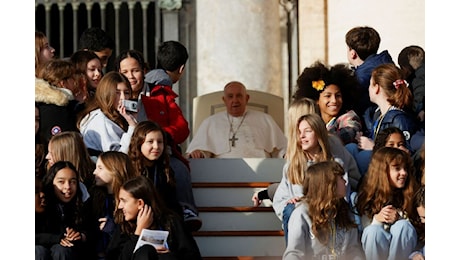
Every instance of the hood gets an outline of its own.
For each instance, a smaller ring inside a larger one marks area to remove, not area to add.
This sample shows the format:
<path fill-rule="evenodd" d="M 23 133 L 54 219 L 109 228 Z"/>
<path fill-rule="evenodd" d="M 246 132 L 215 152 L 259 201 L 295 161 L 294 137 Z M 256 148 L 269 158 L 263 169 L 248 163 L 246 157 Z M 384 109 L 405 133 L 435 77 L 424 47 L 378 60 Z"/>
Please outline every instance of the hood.
<path fill-rule="evenodd" d="M 145 82 L 146 82 L 151 85 L 162 85 L 171 86 L 173 85 L 172 81 L 169 76 L 164 70 L 160 69 L 156 69 L 149 71 L 145 76 Z"/>
<path fill-rule="evenodd" d="M 40 102 L 48 104 L 52 104 L 60 106 L 66 106 L 69 102 L 69 101 L 74 99 L 71 91 L 67 89 L 63 88 L 59 88 L 40 78 L 35 78 L 35 102 Z"/>
<path fill-rule="evenodd" d="M 95 109 L 88 114 L 83 117 L 80 123 L 79 128 L 82 133 L 85 132 L 86 129 L 89 123 L 97 116 L 103 112 L 99 109 Z"/>
<path fill-rule="evenodd" d="M 381 64 L 391 63 L 394 64 L 394 63 L 391 56 L 390 55 L 387 50 L 385 50 L 378 54 L 372 55 L 371 55 L 366 59 L 364 63 L 359 66 L 355 69 L 355 73 L 359 82 L 361 86 L 367 88 L 369 85 L 370 78 L 373 70 L 376 67 Z"/>
<path fill-rule="evenodd" d="M 371 55 L 366 59 L 362 65 L 358 66 L 358 69 L 372 69 L 376 67 L 381 64 L 391 63 L 395 64 L 394 63 L 391 56 L 388 52 L 389 51 L 385 50 L 378 54 Z"/>

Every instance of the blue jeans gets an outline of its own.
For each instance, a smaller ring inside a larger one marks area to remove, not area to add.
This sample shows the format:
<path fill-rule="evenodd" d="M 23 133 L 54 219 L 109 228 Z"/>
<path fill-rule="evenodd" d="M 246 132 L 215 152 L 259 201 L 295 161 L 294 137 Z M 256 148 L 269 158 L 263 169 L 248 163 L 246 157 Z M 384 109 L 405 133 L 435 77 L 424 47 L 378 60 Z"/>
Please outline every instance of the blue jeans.
<path fill-rule="evenodd" d="M 288 224 L 290 217 L 292 213 L 295 208 L 295 204 L 293 203 L 288 203 L 285 207 L 283 211 L 283 216 L 282 214 L 283 222 L 284 236 L 286 244 L 287 246 L 288 238 Z"/>
<path fill-rule="evenodd" d="M 361 240 L 365 254 L 367 259 L 386 260 L 408 259 L 409 256 L 414 249 L 417 243 L 417 234 L 415 229 L 409 221 L 405 219 L 401 219 L 392 224 L 387 232 L 381 225 L 370 225 L 364 228 Z"/>
<path fill-rule="evenodd" d="M 361 175 L 362 177 L 366 174 L 372 155 L 372 150 L 364 150 L 360 149 L 356 143 L 350 143 L 346 145 L 345 146 L 345 147 L 350 153 L 352 155 L 356 162 Z"/>

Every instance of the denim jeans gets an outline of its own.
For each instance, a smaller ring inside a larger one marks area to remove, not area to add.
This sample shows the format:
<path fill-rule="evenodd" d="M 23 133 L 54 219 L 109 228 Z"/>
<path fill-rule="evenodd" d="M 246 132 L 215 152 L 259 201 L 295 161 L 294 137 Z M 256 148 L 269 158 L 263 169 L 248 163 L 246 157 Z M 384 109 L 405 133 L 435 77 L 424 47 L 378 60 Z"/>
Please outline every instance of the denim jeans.
<path fill-rule="evenodd" d="M 283 224 L 284 236 L 286 244 L 287 246 L 288 238 L 288 224 L 290 217 L 292 213 L 295 208 L 295 204 L 293 203 L 288 203 L 285 207 L 283 211 L 283 217 L 282 215 L 283 220 Z"/>

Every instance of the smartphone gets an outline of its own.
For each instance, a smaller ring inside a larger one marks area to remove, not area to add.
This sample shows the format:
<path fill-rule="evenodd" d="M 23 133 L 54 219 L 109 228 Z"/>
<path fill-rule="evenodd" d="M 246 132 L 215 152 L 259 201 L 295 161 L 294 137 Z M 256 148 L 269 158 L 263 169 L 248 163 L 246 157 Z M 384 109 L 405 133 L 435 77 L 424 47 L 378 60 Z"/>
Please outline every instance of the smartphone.
<path fill-rule="evenodd" d="M 123 104 L 126 109 L 127 110 L 133 112 L 138 112 L 138 110 L 137 106 L 138 102 L 137 101 L 129 100 L 123 100 Z"/>

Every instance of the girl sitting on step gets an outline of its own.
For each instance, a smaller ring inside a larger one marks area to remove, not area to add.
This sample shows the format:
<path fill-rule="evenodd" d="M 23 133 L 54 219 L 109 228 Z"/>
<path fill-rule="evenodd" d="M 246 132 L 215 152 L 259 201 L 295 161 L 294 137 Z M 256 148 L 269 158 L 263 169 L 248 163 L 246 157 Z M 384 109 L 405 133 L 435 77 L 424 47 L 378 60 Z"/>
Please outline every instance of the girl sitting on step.
<path fill-rule="evenodd" d="M 138 176 L 124 183 L 120 189 L 117 201 L 118 209 L 116 213 L 124 216 L 122 221 L 117 221 L 119 218 L 115 217 L 118 225 L 109 244 L 106 260 L 125 260 L 148 259 L 152 260 L 159 259 L 177 260 L 188 259 L 193 260 L 202 259 L 199 249 L 191 233 L 186 231 L 183 221 L 179 216 L 165 206 L 163 201 L 158 194 L 152 181 L 148 178 L 144 176 Z M 160 248 L 156 248 L 148 244 L 143 245 L 135 251 L 136 244 L 143 229 L 170 231 L 169 232 L 165 246 Z"/>
<path fill-rule="evenodd" d="M 358 236 L 358 230 L 349 204 L 344 198 L 347 192 L 346 183 L 344 176 L 345 172 L 341 165 L 334 161 L 324 161 L 313 164 L 307 168 L 303 185 L 304 195 L 292 213 L 289 222 L 288 243 L 282 259 L 355 259 L 353 260 L 365 259 L 363 251 Z"/>

